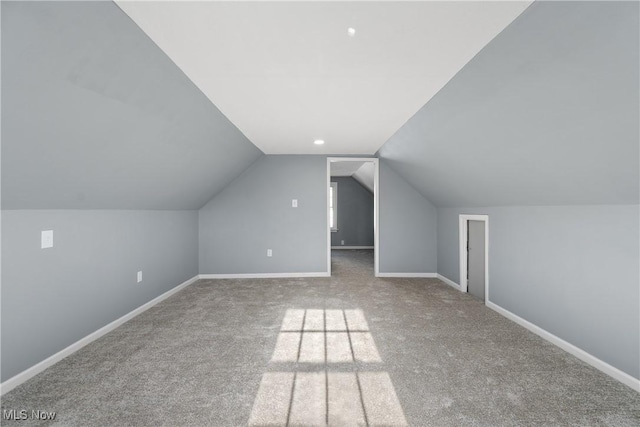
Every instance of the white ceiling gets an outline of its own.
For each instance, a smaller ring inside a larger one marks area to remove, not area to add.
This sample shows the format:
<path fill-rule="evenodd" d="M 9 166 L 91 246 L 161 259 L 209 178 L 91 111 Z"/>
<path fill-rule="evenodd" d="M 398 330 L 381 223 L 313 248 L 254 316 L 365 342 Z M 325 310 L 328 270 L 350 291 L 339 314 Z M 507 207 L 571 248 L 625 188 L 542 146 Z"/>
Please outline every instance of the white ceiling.
<path fill-rule="evenodd" d="M 530 5 L 531 1 L 369 2 L 245 2 L 136 1 L 118 0 L 118 4 L 183 71 L 202 91 L 255 145 L 267 154 L 373 154 L 421 107 L 428 101 L 480 50 Z M 321 146 L 313 145 L 314 139 L 323 139 L 327 142 Z M 350 37 L 347 31 L 350 26 L 356 29 L 355 37 Z"/>
<path fill-rule="evenodd" d="M 372 193 L 374 192 L 375 171 L 373 162 L 369 162 L 364 164 L 351 176 L 366 188 Z"/>
<path fill-rule="evenodd" d="M 372 162 L 352 161 L 341 161 L 337 162 L 330 162 L 330 175 L 338 177 L 350 177 L 364 165 Z"/>
<path fill-rule="evenodd" d="M 374 192 L 374 179 L 375 174 L 373 161 L 340 161 L 338 162 L 331 162 L 330 167 L 330 176 L 335 177 L 352 177 L 372 193 Z"/>

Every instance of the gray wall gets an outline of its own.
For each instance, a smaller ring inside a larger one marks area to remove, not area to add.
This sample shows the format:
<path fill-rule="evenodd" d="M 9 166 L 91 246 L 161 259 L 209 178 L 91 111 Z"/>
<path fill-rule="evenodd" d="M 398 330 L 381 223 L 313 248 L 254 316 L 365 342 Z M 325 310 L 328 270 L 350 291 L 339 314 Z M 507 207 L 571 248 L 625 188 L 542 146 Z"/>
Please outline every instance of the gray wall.
<path fill-rule="evenodd" d="M 438 207 L 600 204 L 637 204 L 640 196 L 640 65 L 639 2 L 536 1 L 482 50 L 392 137 L 380 150 L 380 157 L 389 160 L 396 171 Z"/>
<path fill-rule="evenodd" d="M 32 366 L 197 274 L 197 211 L 2 210 L 2 296 L 1 300 L 2 350 L 1 381 L 5 380 Z M 54 248 L 40 249 L 40 231 L 50 229 L 54 230 Z M 143 270 L 143 283 L 136 283 L 136 272 Z"/>
<path fill-rule="evenodd" d="M 640 374 L 640 293 L 639 205 L 610 206 L 499 207 L 495 208 L 438 208 L 438 273 L 459 283 L 458 214 L 489 214 L 489 300 L 578 347 L 619 369 L 637 378 Z"/>
<path fill-rule="evenodd" d="M 198 209 L 262 154 L 202 93 L 114 2 L 97 1 L 45 2 L 1 2 L 2 58 L 2 208 L 10 209 Z"/>
<path fill-rule="evenodd" d="M 379 243 L 380 264 L 379 269 L 381 273 L 437 273 L 437 210 L 433 205 L 388 166 L 386 161 L 380 160 L 380 196 Z"/>
<path fill-rule="evenodd" d="M 374 196 L 358 182 L 351 177 L 332 177 L 330 181 L 338 183 L 337 220 L 337 231 L 331 233 L 331 246 L 342 246 L 341 241 L 344 240 L 344 246 L 374 246 Z"/>
<path fill-rule="evenodd" d="M 260 159 L 199 211 L 199 270 L 201 274 L 327 272 L 327 171 L 326 156 L 273 156 L 269 155 Z M 298 199 L 298 208 L 292 208 L 292 199 Z M 273 257 L 266 257 L 267 248 L 273 250 Z"/>

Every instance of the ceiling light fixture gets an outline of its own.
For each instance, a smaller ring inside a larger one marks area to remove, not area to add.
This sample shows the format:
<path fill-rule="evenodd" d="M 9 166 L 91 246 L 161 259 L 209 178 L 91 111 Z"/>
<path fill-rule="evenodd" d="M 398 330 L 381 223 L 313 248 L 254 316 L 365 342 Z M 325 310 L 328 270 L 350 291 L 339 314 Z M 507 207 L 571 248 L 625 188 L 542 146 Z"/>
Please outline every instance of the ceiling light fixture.
<path fill-rule="evenodd" d="M 356 31 L 353 27 L 349 27 L 347 31 L 349 36 L 354 38 Z"/>
<path fill-rule="evenodd" d="M 317 145 L 322 145 L 326 142 L 325 141 L 320 139 L 316 139 L 315 141 L 314 139 L 314 144 Z"/>

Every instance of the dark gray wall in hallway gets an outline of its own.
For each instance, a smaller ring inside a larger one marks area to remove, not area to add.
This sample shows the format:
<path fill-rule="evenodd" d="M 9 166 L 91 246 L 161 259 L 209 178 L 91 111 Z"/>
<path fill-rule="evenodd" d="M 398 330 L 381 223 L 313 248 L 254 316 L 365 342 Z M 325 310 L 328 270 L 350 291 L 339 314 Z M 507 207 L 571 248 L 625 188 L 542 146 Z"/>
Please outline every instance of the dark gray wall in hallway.
<path fill-rule="evenodd" d="M 2 327 L 2 353 L 1 380 L 4 381 L 39 362 L 196 275 L 197 271 L 197 211 L 2 210 Z M 42 230 L 54 230 L 54 247 L 46 249 L 40 249 L 40 234 Z M 143 271 L 143 282 L 137 283 L 136 272 Z"/>
<path fill-rule="evenodd" d="M 332 177 L 330 181 L 338 183 L 337 221 L 338 231 L 331 233 L 331 246 L 342 246 L 341 241 L 344 240 L 344 246 L 374 246 L 374 196 L 352 177 Z"/>
<path fill-rule="evenodd" d="M 2 208 L 10 209 L 198 209 L 262 154 L 200 91 L 115 3 L 102 1 L 42 2 L 2 2 L 2 166 Z"/>
<path fill-rule="evenodd" d="M 380 229 L 379 241 L 380 264 L 379 269 L 381 273 L 437 273 L 437 209 L 415 189 L 389 167 L 386 161 L 380 160 L 380 217 L 379 221 Z"/>
<path fill-rule="evenodd" d="M 199 270 L 201 274 L 283 273 L 306 272 L 327 272 L 327 165 L 325 156 L 290 156 L 268 155 L 260 159 L 199 211 Z M 298 208 L 292 208 L 292 199 L 298 199 Z M 273 257 L 266 257 L 267 249 L 272 249 Z"/>
<path fill-rule="evenodd" d="M 640 376 L 640 278 L 639 205 L 625 205 L 605 206 L 510 207 L 484 208 L 438 208 L 438 272 L 459 284 L 458 221 L 459 214 L 489 214 L 489 300 L 636 378 Z"/>

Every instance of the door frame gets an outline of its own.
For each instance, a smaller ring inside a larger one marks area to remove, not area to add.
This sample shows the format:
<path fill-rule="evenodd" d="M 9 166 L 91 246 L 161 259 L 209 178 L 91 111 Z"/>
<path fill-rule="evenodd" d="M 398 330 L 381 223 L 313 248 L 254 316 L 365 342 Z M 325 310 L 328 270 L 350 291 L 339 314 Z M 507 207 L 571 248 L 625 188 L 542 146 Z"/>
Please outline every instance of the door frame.
<path fill-rule="evenodd" d="M 459 214 L 459 257 L 460 291 L 465 293 L 468 292 L 467 266 L 468 258 L 467 250 L 468 228 L 468 221 L 471 220 L 484 222 L 485 241 L 485 304 L 489 303 L 489 219 L 488 215 L 467 214 Z"/>
<path fill-rule="evenodd" d="M 375 277 L 379 277 L 379 195 L 379 159 L 367 157 L 327 157 L 326 195 L 327 229 L 327 271 L 331 277 L 331 238 L 329 205 L 330 203 L 330 193 L 329 189 L 331 180 L 331 163 L 340 162 L 366 162 L 373 163 L 374 167 L 374 271 Z"/>

